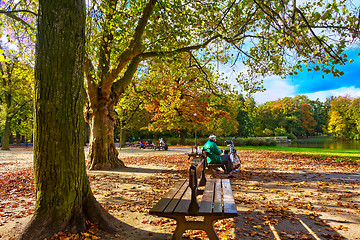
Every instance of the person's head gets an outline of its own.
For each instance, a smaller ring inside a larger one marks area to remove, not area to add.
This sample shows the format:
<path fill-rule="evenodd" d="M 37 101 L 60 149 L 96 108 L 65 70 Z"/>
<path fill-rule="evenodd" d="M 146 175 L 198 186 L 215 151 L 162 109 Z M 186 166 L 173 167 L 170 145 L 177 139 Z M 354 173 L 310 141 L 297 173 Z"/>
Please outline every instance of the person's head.
<path fill-rule="evenodd" d="M 210 135 L 209 138 L 209 140 L 214 141 L 216 141 L 216 136 L 214 135 Z"/>
<path fill-rule="evenodd" d="M 223 154 L 229 154 L 229 149 L 225 149 L 223 152 L 225 153 Z"/>

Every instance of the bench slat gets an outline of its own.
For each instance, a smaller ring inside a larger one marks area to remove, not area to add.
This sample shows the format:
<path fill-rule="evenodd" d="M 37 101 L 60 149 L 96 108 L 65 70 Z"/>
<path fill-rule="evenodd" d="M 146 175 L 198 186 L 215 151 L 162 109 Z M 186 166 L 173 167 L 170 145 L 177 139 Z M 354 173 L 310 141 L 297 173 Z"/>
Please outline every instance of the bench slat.
<path fill-rule="evenodd" d="M 208 213 L 206 214 L 212 213 L 213 203 L 213 196 L 215 180 L 213 179 L 209 179 L 206 184 L 205 186 L 205 190 L 203 194 L 203 196 L 199 210 L 199 213 Z"/>
<path fill-rule="evenodd" d="M 224 213 L 226 213 L 237 214 L 237 210 L 233 195 L 230 182 L 229 179 L 223 179 L 223 189 L 224 207 Z"/>
<path fill-rule="evenodd" d="M 174 210 L 183 196 L 187 188 L 190 188 L 188 184 L 188 183 L 187 179 L 184 184 L 183 184 L 179 190 L 174 196 L 173 198 L 168 205 L 164 210 L 163 212 L 166 213 L 170 213 L 174 212 Z"/>
<path fill-rule="evenodd" d="M 188 213 L 188 211 L 191 201 L 191 189 L 189 186 L 186 191 L 181 199 L 181 200 L 176 208 L 174 212 L 176 214 L 184 214 Z"/>
<path fill-rule="evenodd" d="M 216 213 L 221 213 L 223 212 L 222 195 L 222 188 L 221 179 L 216 179 L 215 189 L 214 204 L 214 208 L 213 212 Z"/>
<path fill-rule="evenodd" d="M 176 193 L 178 193 L 179 189 L 184 185 L 186 186 L 187 182 L 187 180 L 182 180 L 184 181 L 179 181 L 165 194 L 163 198 L 161 198 L 157 204 L 149 211 L 149 214 L 153 214 L 161 212 L 163 212 L 165 208 L 166 208 L 173 198 Z"/>

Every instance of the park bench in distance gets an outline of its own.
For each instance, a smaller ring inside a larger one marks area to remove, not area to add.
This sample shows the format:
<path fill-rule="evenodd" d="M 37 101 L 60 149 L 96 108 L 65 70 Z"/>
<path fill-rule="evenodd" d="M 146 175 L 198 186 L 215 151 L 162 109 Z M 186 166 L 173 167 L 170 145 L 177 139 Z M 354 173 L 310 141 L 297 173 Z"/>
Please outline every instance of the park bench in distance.
<path fill-rule="evenodd" d="M 192 165 L 189 170 L 189 179 L 181 180 L 176 183 L 174 187 L 169 190 L 165 195 L 149 212 L 149 214 L 174 219 L 178 222 L 174 233 L 172 239 L 176 240 L 180 239 L 185 230 L 204 230 L 209 238 L 211 240 L 218 240 L 219 238 L 213 226 L 214 220 L 236 217 L 238 215 L 229 179 L 212 179 L 206 180 L 205 175 L 205 161 L 203 158 L 197 166 Z M 188 220 L 190 216 L 203 217 L 203 221 Z M 201 199 L 198 203 L 198 194 Z"/>
<path fill-rule="evenodd" d="M 160 150 L 158 151 L 163 150 L 167 151 L 168 149 L 168 145 L 163 146 L 157 145 L 155 145 L 154 148 L 154 150 Z"/>

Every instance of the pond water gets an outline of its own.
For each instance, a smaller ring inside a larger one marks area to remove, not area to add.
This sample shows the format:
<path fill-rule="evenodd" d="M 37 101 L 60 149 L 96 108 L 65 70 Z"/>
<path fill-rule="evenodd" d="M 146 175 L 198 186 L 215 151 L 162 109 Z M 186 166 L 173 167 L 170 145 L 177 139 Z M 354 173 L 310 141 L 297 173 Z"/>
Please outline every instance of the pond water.
<path fill-rule="evenodd" d="M 318 148 L 339 149 L 360 149 L 360 141 L 342 140 L 337 139 L 328 137 L 311 137 L 307 138 L 294 140 L 290 143 L 292 144 L 287 144 L 288 147 L 297 147 L 314 148 Z"/>

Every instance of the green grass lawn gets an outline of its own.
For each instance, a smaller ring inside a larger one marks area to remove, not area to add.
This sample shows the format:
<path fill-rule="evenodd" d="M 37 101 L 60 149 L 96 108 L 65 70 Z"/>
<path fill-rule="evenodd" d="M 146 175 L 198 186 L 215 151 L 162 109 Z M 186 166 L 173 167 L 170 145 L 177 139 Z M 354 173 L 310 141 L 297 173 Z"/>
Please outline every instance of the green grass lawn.
<path fill-rule="evenodd" d="M 335 149 L 313 148 L 302 148 L 290 147 L 270 146 L 245 146 L 241 147 L 236 147 L 236 149 L 243 150 L 249 149 L 250 150 L 260 150 L 275 151 L 285 153 L 290 153 L 294 155 L 299 155 L 314 158 L 326 159 L 331 158 L 337 160 L 355 163 L 360 163 L 360 149 Z"/>

